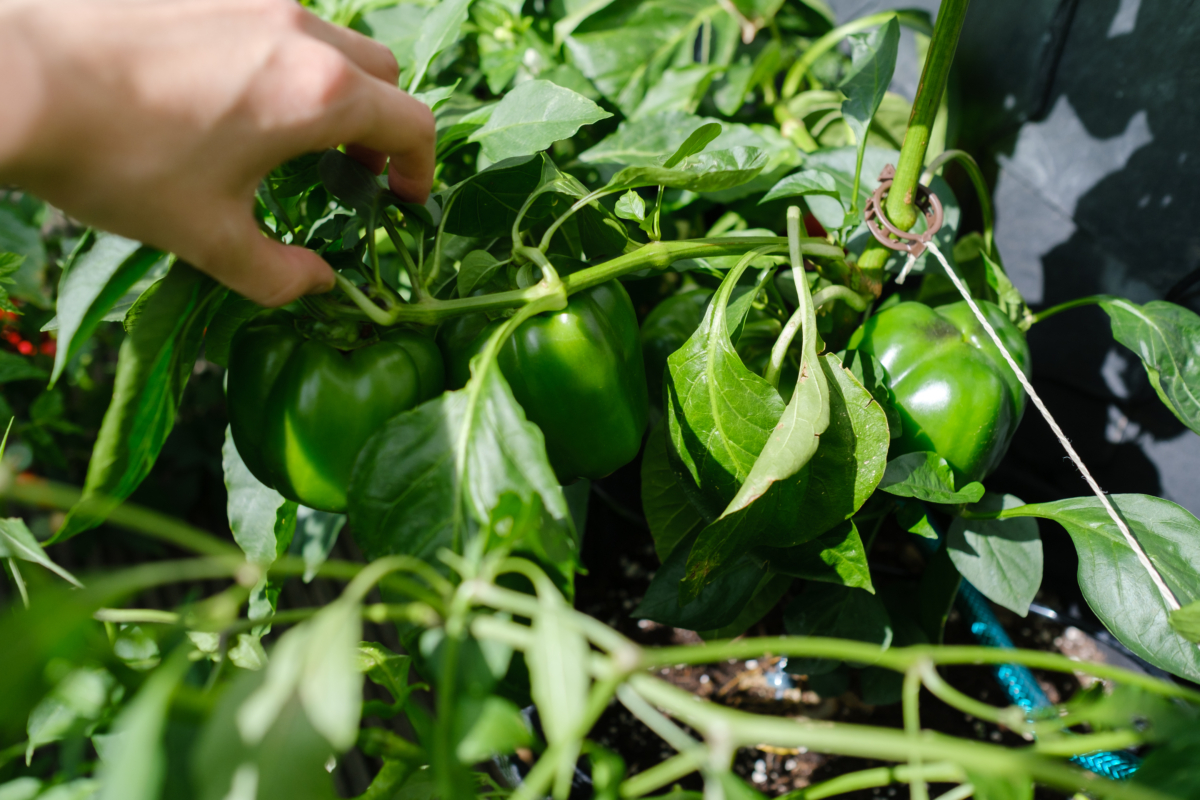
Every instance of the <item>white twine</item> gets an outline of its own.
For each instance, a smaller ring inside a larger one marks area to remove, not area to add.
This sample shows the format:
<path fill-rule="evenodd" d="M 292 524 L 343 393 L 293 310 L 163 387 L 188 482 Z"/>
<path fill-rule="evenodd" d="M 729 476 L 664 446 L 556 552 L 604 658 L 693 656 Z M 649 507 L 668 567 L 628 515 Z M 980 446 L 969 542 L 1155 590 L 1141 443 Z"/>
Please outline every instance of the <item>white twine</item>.
<path fill-rule="evenodd" d="M 1029 396 L 1093 491 L 1156 586 L 1164 601 L 1171 610 L 1178 610 L 1181 605 L 1111 502 L 1089 471 L 1020 368 L 1002 342 L 990 323 L 982 313 L 965 286 L 932 240 L 926 245 L 942 265 L 946 273 L 1000 351 Z M 911 256 L 902 275 L 906 275 L 914 260 Z"/>
<path fill-rule="evenodd" d="M 916 256 L 910 253 L 908 256 L 903 268 L 896 279 L 896 282 L 899 286 L 903 284 L 915 265 L 916 260 Z"/>

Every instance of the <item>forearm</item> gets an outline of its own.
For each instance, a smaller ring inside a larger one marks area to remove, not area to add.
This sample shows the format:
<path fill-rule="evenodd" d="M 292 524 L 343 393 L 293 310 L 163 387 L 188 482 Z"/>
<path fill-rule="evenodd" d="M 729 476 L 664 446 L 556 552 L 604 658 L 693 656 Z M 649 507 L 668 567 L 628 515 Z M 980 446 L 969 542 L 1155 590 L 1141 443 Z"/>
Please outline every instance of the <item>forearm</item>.
<path fill-rule="evenodd" d="M 0 158 L 0 184 L 20 181 L 32 143 L 37 138 L 36 127 L 44 106 L 44 80 L 38 65 L 35 46 L 30 40 L 23 10 L 28 5 L 21 2 L 0 2 L 0 75 L 5 76 L 0 82 Z"/>

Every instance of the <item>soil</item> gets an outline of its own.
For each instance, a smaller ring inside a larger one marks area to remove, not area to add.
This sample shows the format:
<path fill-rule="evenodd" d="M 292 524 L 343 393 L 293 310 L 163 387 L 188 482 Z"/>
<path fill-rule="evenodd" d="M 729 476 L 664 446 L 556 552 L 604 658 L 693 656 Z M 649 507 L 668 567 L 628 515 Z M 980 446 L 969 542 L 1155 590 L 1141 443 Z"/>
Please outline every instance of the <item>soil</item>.
<path fill-rule="evenodd" d="M 631 617 L 659 565 L 641 509 L 638 474 L 627 468 L 593 485 L 582 559 L 589 573 L 576 579 L 576 606 L 645 645 L 687 644 L 701 641 L 695 633 Z M 661 678 L 709 700 L 755 713 L 902 727 L 900 704 L 872 705 L 863 702 L 857 671 L 851 670 L 849 686 L 831 688 L 821 676 L 788 675 L 781 689 L 778 657 L 661 670 Z M 759 747 L 739 750 L 733 769 L 764 795 L 775 798 L 846 773 L 886 764 L 807 751 Z M 1016 646 L 1102 660 L 1113 652 L 1079 629 L 1032 614 L 1023 619 L 999 607 L 994 608 Z M 675 752 L 616 702 L 605 713 L 590 737 L 623 756 L 630 776 L 662 761 Z M 1022 736 L 949 707 L 926 692 L 921 697 L 921 726 L 947 734 L 1017 747 L 1028 745 Z M 873 580 L 877 587 L 919 576 L 924 560 L 905 531 L 884 525 L 873 548 Z M 988 667 L 945 668 L 941 673 L 953 686 L 975 698 L 1001 707 L 1010 703 Z M 1081 687 L 1078 676 L 1034 671 L 1051 702 L 1067 700 Z M 782 613 L 789 596 L 746 635 L 777 636 L 784 633 Z M 952 611 L 945 630 L 945 643 L 977 644 L 958 611 Z M 908 797 L 907 785 L 896 785 L 839 795 L 857 800 Z M 1080 617 L 1080 598 L 1040 593 L 1036 602 Z M 702 790 L 701 778 L 695 774 L 678 782 L 683 789 Z M 1062 794 L 1038 788 L 1037 798 L 1063 798 Z M 930 785 L 934 797 L 952 786 Z"/>

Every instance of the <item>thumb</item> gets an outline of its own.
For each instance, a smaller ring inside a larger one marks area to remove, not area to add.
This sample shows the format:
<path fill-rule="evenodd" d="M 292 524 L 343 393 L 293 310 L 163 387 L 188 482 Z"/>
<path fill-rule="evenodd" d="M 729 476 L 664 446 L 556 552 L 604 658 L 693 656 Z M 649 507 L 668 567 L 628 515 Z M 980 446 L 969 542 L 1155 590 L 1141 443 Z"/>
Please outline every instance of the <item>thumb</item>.
<path fill-rule="evenodd" d="M 251 222 L 239 228 L 232 241 L 219 252 L 195 266 L 239 294 L 265 307 L 276 307 L 284 305 L 303 295 L 330 291 L 335 285 L 334 271 L 319 255 L 303 247 L 285 245 L 267 237 Z"/>

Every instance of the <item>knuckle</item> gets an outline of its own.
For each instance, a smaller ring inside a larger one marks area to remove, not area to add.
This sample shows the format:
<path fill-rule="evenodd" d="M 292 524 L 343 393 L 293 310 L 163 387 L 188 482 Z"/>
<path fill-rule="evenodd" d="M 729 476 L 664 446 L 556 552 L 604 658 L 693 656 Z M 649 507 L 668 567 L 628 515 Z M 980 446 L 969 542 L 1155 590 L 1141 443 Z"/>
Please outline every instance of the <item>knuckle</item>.
<path fill-rule="evenodd" d="M 311 40 L 298 45 L 296 83 L 303 100 L 303 105 L 311 112 L 319 113 L 345 100 L 352 89 L 355 78 L 354 68 L 340 52 L 330 46 Z"/>

